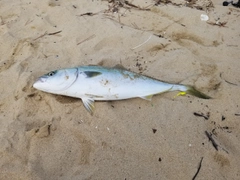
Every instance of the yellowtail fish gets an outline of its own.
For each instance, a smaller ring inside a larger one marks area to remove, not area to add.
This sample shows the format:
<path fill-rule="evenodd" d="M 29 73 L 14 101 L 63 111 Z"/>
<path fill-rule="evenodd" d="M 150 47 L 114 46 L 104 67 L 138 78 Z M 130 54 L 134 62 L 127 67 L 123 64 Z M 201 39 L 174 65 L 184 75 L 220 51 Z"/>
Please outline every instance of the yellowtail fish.
<path fill-rule="evenodd" d="M 40 77 L 33 85 L 34 88 L 50 93 L 68 96 L 72 97 L 81 98 L 84 105 L 87 110 L 92 114 L 94 109 L 94 102 L 99 100 L 103 101 L 114 100 L 119 100 L 139 97 L 147 100 L 151 100 L 153 95 L 162 93 L 170 91 L 180 91 L 179 95 L 185 95 L 186 93 L 205 99 L 209 99 L 210 97 L 202 93 L 197 90 L 192 86 L 179 84 L 175 84 L 163 82 L 159 80 L 135 73 L 119 67 L 110 68 L 99 66 L 81 66 L 78 67 L 56 70 L 50 72 Z"/>

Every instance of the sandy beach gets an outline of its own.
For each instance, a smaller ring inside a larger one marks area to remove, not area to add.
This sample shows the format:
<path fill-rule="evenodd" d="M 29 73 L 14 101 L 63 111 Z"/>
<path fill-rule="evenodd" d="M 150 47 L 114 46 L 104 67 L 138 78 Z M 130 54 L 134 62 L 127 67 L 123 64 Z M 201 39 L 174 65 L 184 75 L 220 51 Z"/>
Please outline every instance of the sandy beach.
<path fill-rule="evenodd" d="M 171 1 L 143 0 L 123 1 L 91 0 L 45 0 L 17 1 L 1 0 L 0 5 L 0 152 L 0 180 L 69 180 L 141 180 L 182 180 L 194 179 L 201 180 L 211 179 L 224 180 L 240 180 L 240 89 L 240 43 L 239 22 L 240 9 L 233 6 L 222 6 L 222 1 L 198 0 L 194 1 L 176 0 Z M 213 98 L 208 100 L 202 99 L 189 95 L 176 97 L 177 91 L 154 96 L 151 102 L 139 98 L 119 101 L 96 102 L 94 114 L 90 115 L 84 107 L 81 100 L 47 93 L 34 89 L 32 85 L 38 77 L 52 70 L 85 65 L 97 65 L 112 67 L 119 64 L 134 72 L 150 76 L 168 82 L 192 85 Z M 209 17 L 207 21 L 200 17 Z"/>

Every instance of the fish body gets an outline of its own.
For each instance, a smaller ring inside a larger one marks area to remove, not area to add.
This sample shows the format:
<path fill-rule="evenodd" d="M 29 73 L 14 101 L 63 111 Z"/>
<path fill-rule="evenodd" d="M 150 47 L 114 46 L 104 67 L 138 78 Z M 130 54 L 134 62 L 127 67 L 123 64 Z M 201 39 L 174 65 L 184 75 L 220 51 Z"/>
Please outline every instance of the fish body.
<path fill-rule="evenodd" d="M 172 91 L 178 91 L 191 94 L 201 98 L 208 99 L 210 97 L 198 91 L 191 86 L 185 85 L 168 83 L 152 78 L 129 71 L 122 68 L 114 67 L 116 68 L 110 68 L 99 66 L 81 66 L 77 67 L 52 71 L 40 77 L 33 85 L 34 88 L 50 93 L 68 96 L 72 97 L 81 98 L 86 109 L 92 114 L 94 107 L 94 101 L 98 101 L 119 100 L 139 97 L 150 101 L 153 95 L 158 94 L 165 92 Z"/>

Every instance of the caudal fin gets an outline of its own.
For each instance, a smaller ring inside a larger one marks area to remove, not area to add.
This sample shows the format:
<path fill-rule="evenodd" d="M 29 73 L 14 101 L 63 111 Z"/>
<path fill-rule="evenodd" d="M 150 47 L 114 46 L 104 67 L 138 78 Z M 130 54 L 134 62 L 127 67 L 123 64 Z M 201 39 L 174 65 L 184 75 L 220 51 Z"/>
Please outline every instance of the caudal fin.
<path fill-rule="evenodd" d="M 187 90 L 185 92 L 188 94 L 190 94 L 197 97 L 204 99 L 211 99 L 211 97 L 197 90 L 192 86 L 186 86 Z"/>

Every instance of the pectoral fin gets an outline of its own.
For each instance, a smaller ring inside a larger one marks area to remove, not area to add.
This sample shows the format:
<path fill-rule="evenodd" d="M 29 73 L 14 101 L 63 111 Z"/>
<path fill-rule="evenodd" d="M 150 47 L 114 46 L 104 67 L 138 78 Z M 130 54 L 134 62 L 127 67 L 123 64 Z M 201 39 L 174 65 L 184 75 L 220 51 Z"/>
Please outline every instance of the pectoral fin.
<path fill-rule="evenodd" d="M 149 96 L 144 96 L 140 97 L 140 98 L 150 101 L 152 100 L 153 95 L 147 95 Z"/>
<path fill-rule="evenodd" d="M 87 78 L 91 78 L 102 74 L 101 72 L 93 71 L 84 71 L 84 75 L 85 74 Z"/>
<path fill-rule="evenodd" d="M 94 108 L 94 99 L 88 98 L 89 97 L 84 97 L 83 99 L 82 97 L 82 101 L 84 105 L 84 106 L 91 115 L 93 114 Z"/>

